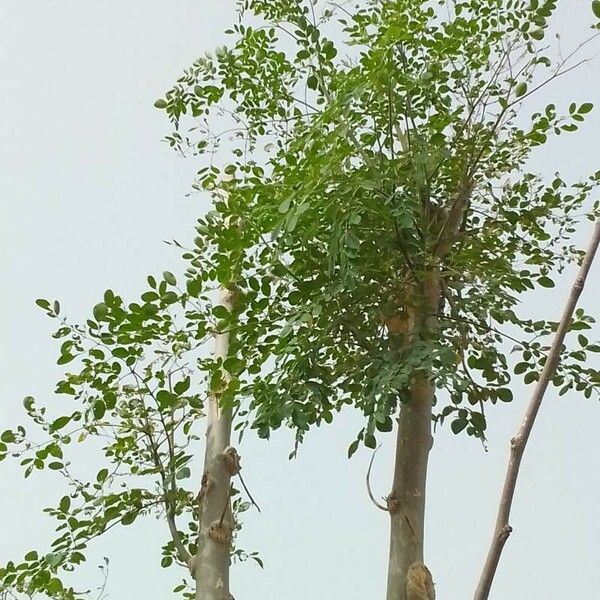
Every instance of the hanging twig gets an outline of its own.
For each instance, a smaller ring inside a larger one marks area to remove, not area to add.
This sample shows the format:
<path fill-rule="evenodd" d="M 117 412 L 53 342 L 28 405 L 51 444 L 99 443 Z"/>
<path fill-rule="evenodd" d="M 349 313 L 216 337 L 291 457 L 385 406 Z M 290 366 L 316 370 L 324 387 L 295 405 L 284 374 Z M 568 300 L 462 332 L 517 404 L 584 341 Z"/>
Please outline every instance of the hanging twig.
<path fill-rule="evenodd" d="M 375 506 L 381 510 L 388 512 L 388 508 L 384 506 L 376 500 L 372 492 L 370 484 L 370 475 L 375 455 L 380 446 L 376 446 L 378 447 L 373 451 L 370 461 L 366 476 L 366 482 L 367 490 L 369 497 Z"/>
<path fill-rule="evenodd" d="M 597 222 L 589 245 L 570 293 L 542 372 L 533 393 L 517 434 L 510 442 L 510 456 L 492 540 L 478 586 L 473 600 L 487 600 L 503 548 L 512 530 L 509 524 L 510 513 L 520 466 L 526 445 L 546 390 L 556 371 L 565 337 L 570 327 L 573 313 L 582 291 L 600 241 L 600 222 Z"/>
<path fill-rule="evenodd" d="M 251 502 L 251 504 L 253 504 L 260 514 L 261 510 L 261 509 L 252 496 L 241 475 L 241 472 L 238 471 L 237 476 L 238 474 L 241 483 L 247 495 Z"/>

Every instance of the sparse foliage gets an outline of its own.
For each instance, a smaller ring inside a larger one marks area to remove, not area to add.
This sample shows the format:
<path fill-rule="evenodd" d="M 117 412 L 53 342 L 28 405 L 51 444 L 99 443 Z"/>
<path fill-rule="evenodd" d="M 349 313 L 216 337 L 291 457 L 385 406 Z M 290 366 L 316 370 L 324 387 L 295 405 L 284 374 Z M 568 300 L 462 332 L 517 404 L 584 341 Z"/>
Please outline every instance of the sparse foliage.
<path fill-rule="evenodd" d="M 54 575 L 82 561 L 85 544 L 108 528 L 157 510 L 190 523 L 179 539 L 187 553 L 195 554 L 194 490 L 184 487 L 198 440 L 195 427 L 206 401 L 197 390 L 220 391 L 222 404 L 235 412 L 234 426 L 241 436 L 248 428 L 264 439 L 283 424 L 295 430 L 296 448 L 311 427 L 329 423 L 345 405 L 364 414 L 364 427 L 348 434 L 350 457 L 361 444 L 373 449 L 399 418 L 423 432 L 414 442 L 423 499 L 409 509 L 400 496 L 403 469 L 414 457 L 400 453 L 388 505 L 393 522 L 388 600 L 404 600 L 408 566 L 422 562 L 423 510 L 430 422 L 485 441 L 487 405 L 513 401 L 511 385 L 516 375 L 532 385 L 541 375 L 556 322 L 530 319 L 520 311 L 519 297 L 530 290 L 554 287 L 556 277 L 583 257 L 571 240 L 579 221 L 598 219 L 600 171 L 571 183 L 557 173 L 549 179 L 528 171 L 528 161 L 538 146 L 577 130 L 593 107 L 586 98 L 529 112 L 529 102 L 537 90 L 556 81 L 583 61 L 586 39 L 574 53 L 555 58 L 545 37 L 557 0 L 364 1 L 357 4 L 282 0 L 246 0 L 240 3 L 240 20 L 228 31 L 233 42 L 196 61 L 155 105 L 166 112 L 175 128 L 166 140 L 177 150 L 204 160 L 193 187 L 219 193 L 212 210 L 199 219 L 193 246 L 182 249 L 187 268 L 181 288 L 173 274 L 148 279 L 149 288 L 131 305 L 109 290 L 84 327 L 63 322 L 54 337 L 64 338 L 59 363 L 78 365 L 58 385 L 57 392 L 74 397 L 76 411 L 48 421 L 45 410 L 26 400 L 28 416 L 45 432 L 47 441 L 34 448 L 22 428 L 3 432 L 0 452 L 22 454 L 25 474 L 46 467 L 62 472 L 71 490 L 51 512 L 59 521 L 60 536 L 51 554 L 0 570 L 1 585 L 61 598 L 77 598 Z M 600 347 L 586 335 L 595 320 L 579 308 L 571 325 L 578 343 L 565 349 L 553 382 L 562 394 L 575 389 L 591 399 L 600 392 L 600 374 L 586 362 Z M 88 437 L 106 437 L 105 466 L 92 481 L 80 482 L 72 473 L 62 451 Z M 208 336 L 225 331 L 235 334 L 228 359 L 207 358 L 201 349 Z M 213 304 L 215 288 L 225 285 L 236 291 L 232 310 Z M 178 562 L 178 549 L 172 540 L 163 547 L 163 567 Z M 59 308 L 42 299 L 39 305 L 59 320 Z M 249 506 L 238 500 L 238 512 Z"/>

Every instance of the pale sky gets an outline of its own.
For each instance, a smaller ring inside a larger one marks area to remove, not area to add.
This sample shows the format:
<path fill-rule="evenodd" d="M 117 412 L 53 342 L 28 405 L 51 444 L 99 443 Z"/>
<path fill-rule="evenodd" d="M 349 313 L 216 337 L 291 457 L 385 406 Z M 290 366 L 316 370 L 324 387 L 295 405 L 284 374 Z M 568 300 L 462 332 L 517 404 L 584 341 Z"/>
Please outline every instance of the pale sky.
<path fill-rule="evenodd" d="M 62 368 L 55 366 L 59 345 L 50 336 L 55 323 L 33 304 L 36 297 L 60 298 L 64 312 L 74 319 L 85 319 L 108 286 L 131 299 L 144 288 L 146 274 L 169 269 L 177 274 L 186 268 L 176 251 L 161 242 L 165 239 L 191 239 L 195 218 L 207 208 L 206 196 L 185 197 L 199 163 L 178 157 L 161 139 L 170 129 L 165 116 L 151 105 L 198 55 L 226 41 L 222 32 L 233 20 L 234 0 L 178 0 L 166 3 L 153 0 L 0 0 L 0 321 L 0 431 L 22 420 L 22 399 L 26 394 L 54 404 L 63 401 L 52 393 Z M 369 503 L 363 482 L 370 454 L 363 450 L 348 462 L 345 450 L 363 421 L 349 410 L 330 426 L 311 433 L 297 460 L 287 461 L 293 437 L 285 430 L 266 443 L 247 436 L 241 447 L 245 476 L 264 513 L 248 513 L 239 544 L 246 549 L 260 551 L 266 569 L 249 564 L 232 568 L 232 590 L 237 600 L 364 600 L 384 597 L 388 543 L 388 518 Z M 568 597 L 592 597 L 600 587 L 600 513 L 599 404 L 572 393 L 560 398 L 550 389 L 526 453 L 511 521 L 515 531 L 508 542 L 491 596 L 498 600 L 562 600 Z M 472 597 L 489 542 L 505 467 L 510 436 L 514 433 L 531 390 L 517 385 L 514 404 L 490 407 L 487 454 L 476 440 L 453 436 L 447 428 L 438 433 L 431 456 L 428 496 L 426 560 L 433 573 L 440 599 L 463 600 Z M 160 544 L 168 538 L 164 523 L 148 519 L 112 532 L 92 546 L 88 566 L 76 576 L 79 587 L 92 587 L 99 581 L 95 567 L 104 555 L 111 557 L 108 598 L 160 600 L 174 596 L 169 591 L 184 573 L 160 568 Z M 14 462 L 0 463 L 0 563 L 19 558 L 30 549 L 46 550 L 53 524 L 40 510 L 56 503 L 65 491 L 60 477 L 40 473 L 25 481 Z M 593 112 L 582 132 L 557 138 L 536 158 L 535 167 L 549 173 L 559 170 L 574 178 L 600 168 L 600 116 Z M 556 82 L 539 101 L 600 103 L 599 60 Z M 584 34 L 591 15 L 588 0 L 563 0 L 558 19 L 566 48 Z M 525 300 L 532 316 L 557 319 L 572 281 L 565 279 L 555 289 Z M 387 494 L 391 482 L 393 435 L 388 435 L 376 461 L 372 484 L 378 497 Z M 584 304 L 600 319 L 600 262 L 583 297 Z M 579 238 L 585 244 L 592 225 L 583 223 Z M 95 470 L 96 454 L 82 455 Z M 198 448 L 196 468 L 204 453 Z"/>

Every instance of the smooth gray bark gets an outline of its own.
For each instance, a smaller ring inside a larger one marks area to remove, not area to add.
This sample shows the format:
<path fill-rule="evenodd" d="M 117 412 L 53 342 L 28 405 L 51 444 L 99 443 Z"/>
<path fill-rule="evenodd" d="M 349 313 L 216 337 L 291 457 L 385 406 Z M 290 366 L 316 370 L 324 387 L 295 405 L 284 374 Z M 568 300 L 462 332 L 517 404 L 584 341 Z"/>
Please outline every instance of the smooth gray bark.
<path fill-rule="evenodd" d="M 230 498 L 231 474 L 226 462 L 224 452 L 230 445 L 232 421 L 231 409 L 224 410 L 220 405 L 220 397 L 217 392 L 210 396 L 208 405 L 205 460 L 204 464 L 203 489 L 199 496 L 199 511 L 200 509 L 198 548 L 194 561 L 194 575 L 196 583 L 196 600 L 233 600 L 229 587 L 230 552 L 231 548 L 231 534 L 234 526 Z M 229 333 L 223 333 L 215 335 L 215 354 L 217 358 L 227 359 L 229 348 Z M 232 307 L 232 298 L 229 290 L 221 289 L 220 303 L 230 311 Z"/>

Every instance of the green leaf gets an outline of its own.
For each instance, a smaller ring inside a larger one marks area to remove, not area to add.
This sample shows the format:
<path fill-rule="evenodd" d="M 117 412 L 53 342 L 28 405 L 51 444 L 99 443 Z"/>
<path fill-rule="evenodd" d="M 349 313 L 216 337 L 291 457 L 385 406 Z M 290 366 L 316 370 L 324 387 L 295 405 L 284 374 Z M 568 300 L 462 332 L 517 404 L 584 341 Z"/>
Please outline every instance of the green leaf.
<path fill-rule="evenodd" d="M 48 468 L 52 470 L 59 470 L 63 468 L 64 467 L 63 463 L 58 461 L 53 461 L 55 462 L 51 462 L 48 464 Z"/>
<path fill-rule="evenodd" d="M 364 438 L 364 445 L 367 447 L 371 449 L 375 449 L 377 445 L 375 436 L 373 434 L 367 433 Z"/>
<path fill-rule="evenodd" d="M 188 294 L 192 297 L 196 298 L 201 293 L 202 289 L 202 281 L 199 279 L 191 279 L 186 281 L 186 287 Z"/>
<path fill-rule="evenodd" d="M 103 418 L 104 415 L 106 410 L 106 406 L 103 400 L 99 399 L 94 403 L 93 408 L 93 413 L 95 418 L 99 420 Z"/>
<path fill-rule="evenodd" d="M 525 82 L 521 82 L 516 86 L 515 91 L 515 95 L 516 97 L 520 97 L 524 95 L 527 91 L 527 85 Z"/>
<path fill-rule="evenodd" d="M 545 288 L 552 288 L 555 286 L 554 282 L 550 278 L 546 276 L 543 276 L 537 279 L 538 284 Z"/>
<path fill-rule="evenodd" d="M 225 370 L 234 375 L 239 374 L 243 369 L 245 364 L 243 360 L 236 357 L 229 357 L 224 361 L 223 366 Z"/>
<path fill-rule="evenodd" d="M 58 365 L 62 365 L 67 364 L 72 361 L 75 357 L 75 356 L 69 353 L 60 356 L 57 362 Z"/>
<path fill-rule="evenodd" d="M 55 577 L 50 579 L 46 586 L 45 590 L 48 594 L 53 595 L 60 593 L 63 589 L 63 583 L 57 578 Z"/>
<path fill-rule="evenodd" d="M 392 431 L 393 427 L 393 423 L 392 419 L 388 416 L 386 416 L 384 420 L 381 422 L 377 421 L 376 424 L 376 428 L 381 432 L 388 432 Z"/>
<path fill-rule="evenodd" d="M 177 282 L 175 277 L 172 273 L 168 271 L 164 271 L 163 273 L 163 277 L 166 282 L 170 285 L 172 286 L 176 286 Z"/>
<path fill-rule="evenodd" d="M 97 473 L 96 478 L 96 479 L 98 483 L 102 483 L 107 479 L 108 475 L 109 472 L 107 468 L 103 468 Z"/>
<path fill-rule="evenodd" d="M 337 51 L 334 46 L 332 41 L 328 40 L 325 40 L 322 46 L 323 50 L 323 51 L 327 60 L 331 60 L 337 55 Z"/>
<path fill-rule="evenodd" d="M 278 212 L 282 214 L 286 214 L 289 210 L 291 205 L 291 200 L 288 198 L 284 199 L 279 205 L 278 210 Z"/>
<path fill-rule="evenodd" d="M 154 102 L 154 107 L 158 108 L 159 109 L 165 109 L 168 105 L 168 103 L 163 99 L 159 99 Z"/>
<path fill-rule="evenodd" d="M 132 524 L 135 520 L 137 518 L 138 514 L 137 512 L 129 512 L 124 515 L 121 519 L 121 524 L 126 526 Z"/>
<path fill-rule="evenodd" d="M 482 413 L 474 411 L 470 415 L 471 423 L 477 431 L 485 431 L 487 425 L 485 417 Z"/>
<path fill-rule="evenodd" d="M 579 114 L 586 114 L 592 111 L 594 106 L 592 103 L 583 103 L 579 108 Z M 599 5 L 600 4 L 600 0 L 598 0 Z"/>
<path fill-rule="evenodd" d="M 15 436 L 12 430 L 6 430 L 1 434 L 0 439 L 1 441 L 7 443 L 11 443 L 15 441 Z"/>
<path fill-rule="evenodd" d="M 161 410 L 166 410 L 173 406 L 174 402 L 176 401 L 176 397 L 167 390 L 164 389 L 157 391 L 156 398 L 159 403 Z"/>
<path fill-rule="evenodd" d="M 351 458 L 358 448 L 359 444 L 359 440 L 355 440 L 349 445 L 348 452 L 348 458 Z"/>
<path fill-rule="evenodd" d="M 545 34 L 544 30 L 542 29 L 538 29 L 531 32 L 530 33 L 531 37 L 536 40 L 539 41 L 543 39 Z"/>
<path fill-rule="evenodd" d="M 262 568 L 264 568 L 264 565 L 262 560 L 257 556 L 255 556 L 251 555 L 250 558 L 251 558 Z"/>
<path fill-rule="evenodd" d="M 67 495 L 68 496 L 63 496 L 60 501 L 59 507 L 61 512 L 66 514 L 69 510 L 71 505 L 71 500 L 69 496 Z"/>
<path fill-rule="evenodd" d="M 592 3 L 592 9 L 593 13 L 596 17 L 600 19 L 600 0 L 594 0 Z"/>
<path fill-rule="evenodd" d="M 451 430 L 456 434 L 460 433 L 467 425 L 468 424 L 466 420 L 467 419 L 456 418 L 458 419 L 453 420 L 451 424 Z"/>
<path fill-rule="evenodd" d="M 213 307 L 212 312 L 215 317 L 219 319 L 227 319 L 230 315 L 230 314 L 228 310 L 225 306 L 221 305 L 217 305 Z"/>
<path fill-rule="evenodd" d="M 497 394 L 498 398 L 499 399 L 504 402 L 511 402 L 513 399 L 513 394 L 511 390 L 507 388 L 502 388 L 497 390 Z M 523 364 L 525 363 L 520 363 Z"/>
<path fill-rule="evenodd" d="M 190 468 L 186 466 L 184 466 L 179 469 L 176 474 L 176 479 L 179 480 L 186 479 L 190 477 L 191 473 Z"/>
<path fill-rule="evenodd" d="M 71 419 L 71 416 L 62 416 L 60 417 L 59 417 L 51 424 L 49 429 L 51 433 L 57 431 L 67 425 Z"/>
<path fill-rule="evenodd" d="M 108 314 L 108 307 L 103 303 L 97 303 L 93 309 L 93 315 L 96 321 L 101 321 L 105 320 Z"/>
<path fill-rule="evenodd" d="M 38 555 L 37 551 L 33 550 L 32 550 L 25 555 L 24 558 L 26 561 L 34 561 L 38 560 Z"/>
<path fill-rule="evenodd" d="M 37 299 L 35 302 L 36 305 L 44 309 L 49 310 L 50 308 L 50 303 L 48 300 L 44 299 Z"/>
<path fill-rule="evenodd" d="M 186 377 L 186 378 L 178 382 L 174 385 L 174 390 L 175 394 L 179 395 L 183 395 L 190 387 L 190 377 Z"/>

